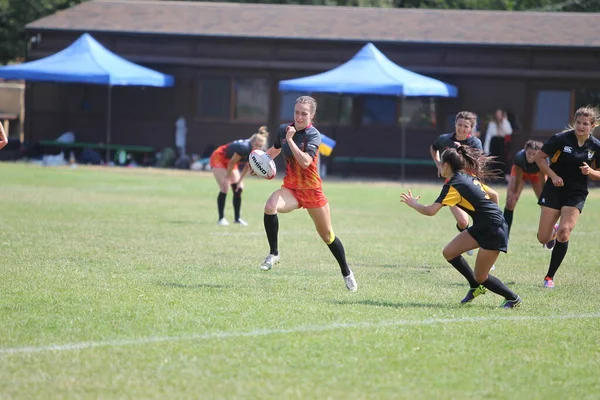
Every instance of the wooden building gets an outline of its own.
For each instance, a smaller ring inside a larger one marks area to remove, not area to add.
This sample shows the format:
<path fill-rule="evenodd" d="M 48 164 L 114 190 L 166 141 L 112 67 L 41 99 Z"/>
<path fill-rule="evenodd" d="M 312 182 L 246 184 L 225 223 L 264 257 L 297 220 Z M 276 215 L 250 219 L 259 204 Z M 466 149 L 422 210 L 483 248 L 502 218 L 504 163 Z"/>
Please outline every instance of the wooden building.
<path fill-rule="evenodd" d="M 350 59 L 366 42 L 372 42 L 395 63 L 412 70 L 458 86 L 458 99 L 407 99 L 403 114 L 396 99 L 373 96 L 341 97 L 319 94 L 318 128 L 339 141 L 333 156 L 400 157 L 400 116 L 404 114 L 408 128 L 407 153 L 410 158 L 429 158 L 428 148 L 437 135 L 452 128 L 452 115 L 461 110 L 472 110 L 480 116 L 480 131 L 485 132 L 486 118 L 498 108 L 508 109 L 515 127 L 513 151 L 517 151 L 529 137 L 543 138 L 567 126 L 575 106 L 600 102 L 600 37 L 597 31 L 600 14 L 391 9 L 158 1 L 93 0 L 28 24 L 30 60 L 47 56 L 71 44 L 82 32 L 89 32 L 107 48 L 128 59 L 175 76 L 176 86 L 168 89 L 124 87 L 113 87 L 113 111 L 112 136 L 115 143 L 161 147 L 174 145 L 176 118 L 184 116 L 188 126 L 188 152 L 201 153 L 207 147 L 250 136 L 263 123 L 272 129 L 291 118 L 295 94 L 279 94 L 277 87 L 279 80 L 315 74 L 332 68 Z M 26 94 L 26 141 L 54 138 L 69 130 L 75 131 L 79 141 L 104 141 L 107 87 L 89 85 L 29 83 Z M 365 166 L 366 171 L 395 174 L 398 166 Z"/>

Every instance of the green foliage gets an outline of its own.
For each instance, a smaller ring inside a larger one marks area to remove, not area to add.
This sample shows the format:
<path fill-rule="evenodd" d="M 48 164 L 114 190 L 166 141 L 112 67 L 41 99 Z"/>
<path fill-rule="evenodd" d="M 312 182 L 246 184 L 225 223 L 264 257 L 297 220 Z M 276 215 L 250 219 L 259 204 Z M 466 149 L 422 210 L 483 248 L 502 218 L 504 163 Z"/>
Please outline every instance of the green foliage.
<path fill-rule="evenodd" d="M 26 44 L 25 25 L 42 17 L 63 9 L 68 8 L 87 0 L 0 0 L 0 64 L 4 64 L 11 61 L 24 57 L 26 48 Z"/>

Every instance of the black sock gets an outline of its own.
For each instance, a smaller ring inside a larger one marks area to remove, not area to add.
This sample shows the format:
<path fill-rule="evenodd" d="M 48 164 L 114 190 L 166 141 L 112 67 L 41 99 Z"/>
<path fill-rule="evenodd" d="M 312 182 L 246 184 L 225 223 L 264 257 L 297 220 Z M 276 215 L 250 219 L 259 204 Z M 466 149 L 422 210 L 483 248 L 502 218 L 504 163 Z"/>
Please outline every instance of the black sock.
<path fill-rule="evenodd" d="M 336 237 L 333 242 L 327 245 L 334 256 L 338 262 L 343 276 L 346 277 L 351 273 L 350 269 L 347 264 L 345 255 L 345 251 L 342 242 Z"/>
<path fill-rule="evenodd" d="M 548 272 L 546 276 L 553 279 L 555 274 L 560 266 L 567 252 L 569 242 L 560 242 L 556 241 L 554 248 L 553 248 L 549 267 Z"/>
<path fill-rule="evenodd" d="M 448 261 L 458 272 L 465 277 L 469 284 L 471 288 L 476 288 L 480 285 L 475 279 L 473 271 L 469 266 L 466 260 L 461 256 L 460 256 Z"/>
<path fill-rule="evenodd" d="M 488 279 L 482 283 L 483 286 L 493 292 L 501 296 L 508 300 L 516 300 L 518 296 L 507 287 L 497 278 L 491 275 L 488 275 Z"/>
<path fill-rule="evenodd" d="M 468 228 L 468 226 L 464 228 L 461 228 L 457 222 L 456 227 L 459 232 L 462 232 Z"/>
<path fill-rule="evenodd" d="M 265 230 L 269 244 L 270 248 L 270 254 L 274 255 L 278 255 L 278 227 L 279 229 L 278 220 L 278 215 L 276 214 L 271 215 L 267 214 L 264 214 L 264 224 Z"/>
<path fill-rule="evenodd" d="M 233 193 L 233 197 L 232 201 L 234 210 L 234 221 L 236 221 L 237 222 L 240 218 L 240 212 L 242 200 L 241 196 L 242 192 L 242 190 L 237 190 L 237 185 L 233 184 L 232 185 Z"/>
<path fill-rule="evenodd" d="M 218 206 L 219 220 L 223 219 L 224 217 L 224 211 L 227 193 L 219 192 L 219 193 L 217 201 Z"/>
<path fill-rule="evenodd" d="M 504 218 L 508 226 L 508 236 L 510 235 L 510 231 L 513 220 L 513 216 L 514 210 L 508 210 L 506 207 L 504 210 Z"/>

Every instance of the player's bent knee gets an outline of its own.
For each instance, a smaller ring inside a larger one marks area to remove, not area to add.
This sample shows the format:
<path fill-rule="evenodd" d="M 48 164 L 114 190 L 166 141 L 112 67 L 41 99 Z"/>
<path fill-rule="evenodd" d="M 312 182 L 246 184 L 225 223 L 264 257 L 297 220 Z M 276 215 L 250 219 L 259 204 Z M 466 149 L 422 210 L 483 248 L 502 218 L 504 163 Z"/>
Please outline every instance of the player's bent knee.
<path fill-rule="evenodd" d="M 264 213 L 269 215 L 273 215 L 277 213 L 277 206 L 270 200 L 268 200 L 264 208 Z"/>
<path fill-rule="evenodd" d="M 481 284 L 481 283 L 485 282 L 488 278 L 488 273 L 486 272 L 484 273 L 475 271 L 474 276 L 476 281 Z"/>
<path fill-rule="evenodd" d="M 444 258 L 448 261 L 449 261 L 456 257 L 455 252 L 451 250 L 448 246 L 445 246 L 442 251 L 442 254 Z"/>
<path fill-rule="evenodd" d="M 320 237 L 326 244 L 329 244 L 333 242 L 332 235 L 334 238 L 333 232 L 331 231 L 326 231 L 322 232 L 318 232 Z"/>
<path fill-rule="evenodd" d="M 557 232 L 557 240 L 560 242 L 564 242 L 568 241 L 570 237 L 571 229 L 566 227 L 559 227 L 558 231 Z"/>

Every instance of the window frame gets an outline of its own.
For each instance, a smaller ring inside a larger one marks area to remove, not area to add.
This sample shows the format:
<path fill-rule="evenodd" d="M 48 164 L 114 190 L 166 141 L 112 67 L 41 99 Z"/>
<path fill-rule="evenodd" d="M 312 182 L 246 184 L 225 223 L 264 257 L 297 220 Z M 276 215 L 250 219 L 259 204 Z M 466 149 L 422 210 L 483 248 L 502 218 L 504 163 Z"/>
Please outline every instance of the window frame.
<path fill-rule="evenodd" d="M 565 123 L 565 127 L 572 121 L 574 114 L 575 90 L 572 86 L 537 86 L 532 88 L 532 101 L 531 124 L 531 131 L 538 134 L 556 133 L 561 131 L 565 128 L 549 129 L 538 129 L 537 125 L 538 111 L 538 96 L 540 92 L 547 92 L 554 91 L 569 92 L 570 96 L 568 117 Z"/>
<path fill-rule="evenodd" d="M 271 108 L 272 86 L 272 79 L 267 74 L 240 74 L 228 72 L 226 73 L 220 72 L 208 71 L 206 72 L 198 72 L 194 77 L 194 84 L 192 97 L 193 101 L 192 108 L 194 120 L 200 122 L 237 123 L 241 124 L 250 123 L 254 123 L 267 124 L 270 118 Z M 264 119 L 258 118 L 235 118 L 237 102 L 235 83 L 235 79 L 261 79 L 266 81 L 268 85 L 267 114 Z M 205 115 L 201 115 L 200 104 L 203 89 L 202 80 L 206 78 L 226 78 L 229 82 L 229 109 L 226 117 L 218 117 Z"/>

